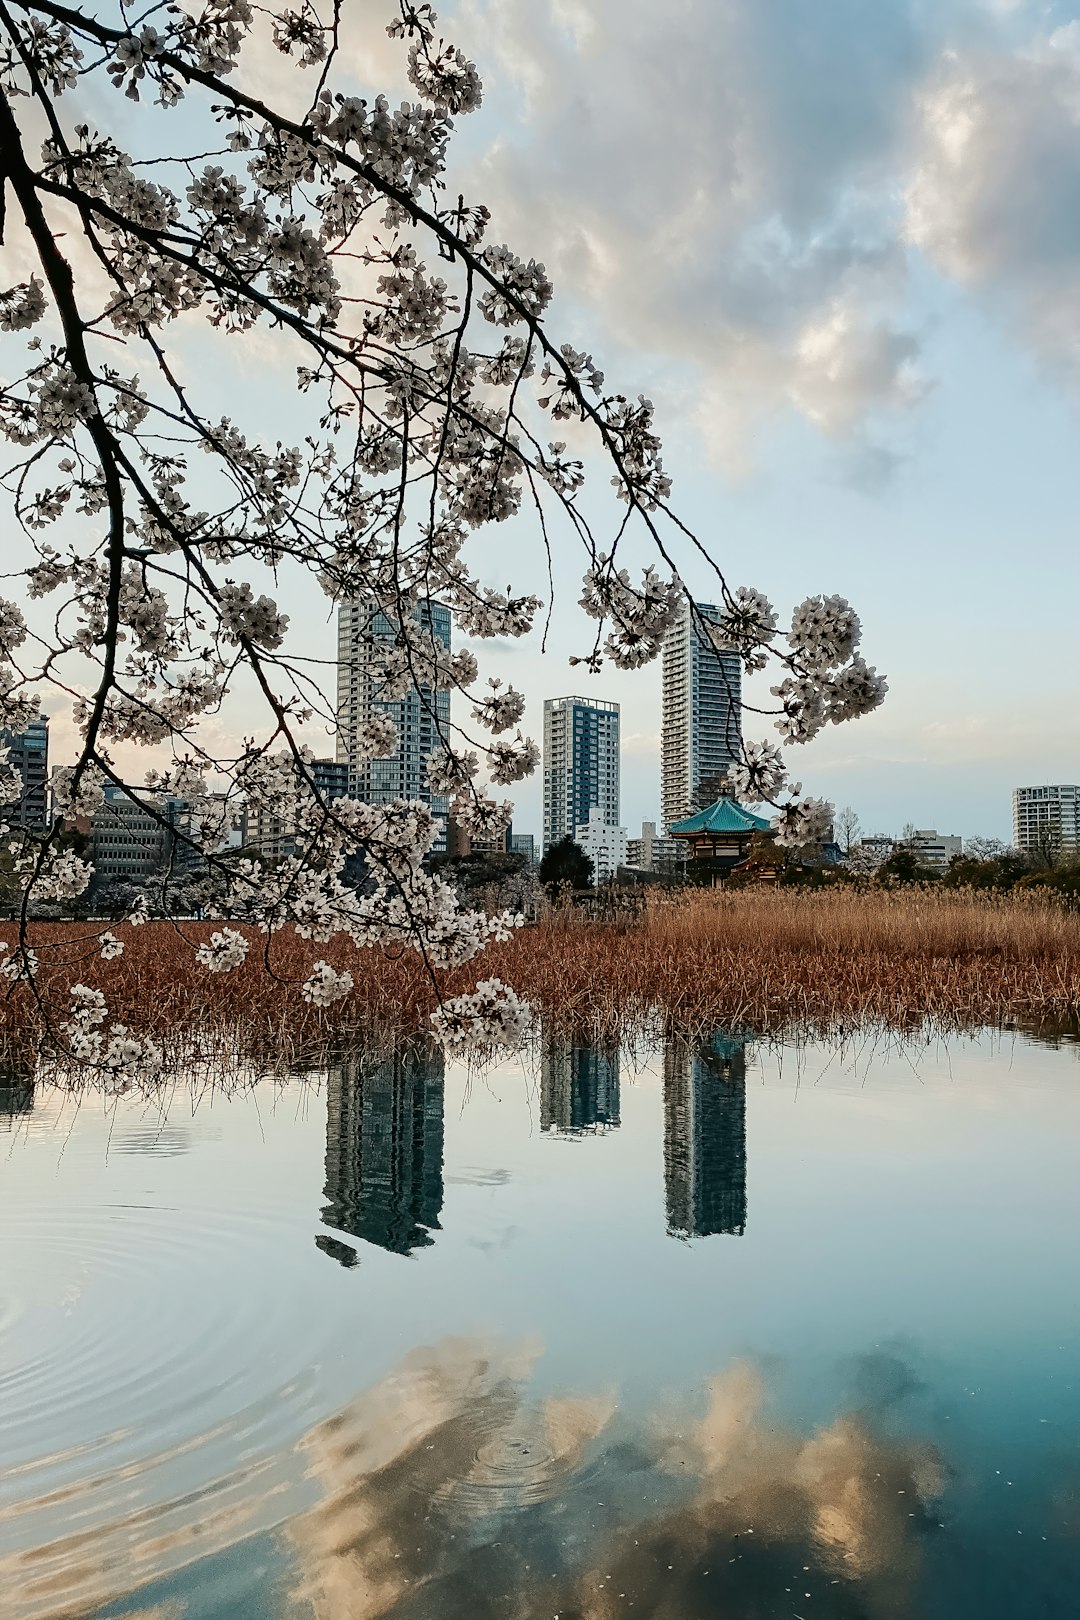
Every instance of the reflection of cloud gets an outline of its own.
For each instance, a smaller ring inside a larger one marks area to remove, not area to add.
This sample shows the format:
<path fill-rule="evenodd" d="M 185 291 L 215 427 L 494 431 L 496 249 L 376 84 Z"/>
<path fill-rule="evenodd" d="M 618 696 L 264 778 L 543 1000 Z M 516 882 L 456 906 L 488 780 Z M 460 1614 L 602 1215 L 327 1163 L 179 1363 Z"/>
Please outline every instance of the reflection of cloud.
<path fill-rule="evenodd" d="M 792 1591 L 793 1571 L 799 1571 L 799 1598 L 811 1597 L 816 1615 L 892 1616 L 906 1611 L 920 1567 L 917 1533 L 926 1523 L 926 1506 L 942 1489 L 935 1457 L 930 1448 L 880 1436 L 857 1414 L 845 1414 L 808 1437 L 769 1423 L 763 1416 L 764 1382 L 758 1369 L 741 1364 L 710 1382 L 707 1411 L 697 1423 L 658 1441 L 658 1462 L 670 1476 L 690 1482 L 690 1495 L 650 1522 L 626 1527 L 614 1546 L 602 1549 L 596 1572 L 582 1579 L 579 1590 L 601 1594 L 587 1598 L 579 1613 L 590 1620 L 605 1620 L 621 1611 L 615 1595 L 633 1592 L 635 1607 L 659 1620 L 693 1620 L 723 1612 L 751 1612 L 748 1603 L 776 1602 Z M 857 1610 L 852 1607 L 852 1584 L 858 1583 Z"/>
<path fill-rule="evenodd" d="M 429 1580 L 457 1556 L 447 1536 L 447 1519 L 454 1516 L 453 1495 L 464 1486 L 473 1501 L 481 1498 L 485 1475 L 505 1492 L 508 1470 L 484 1459 L 504 1440 L 519 1410 L 518 1390 L 537 1355 L 536 1346 L 492 1353 L 471 1342 L 451 1340 L 432 1350 L 409 1354 L 386 1380 L 328 1421 L 316 1426 L 302 1442 L 309 1473 L 322 1492 L 318 1505 L 292 1522 L 288 1532 L 298 1551 L 302 1575 L 298 1597 L 310 1604 L 318 1620 L 364 1620 L 391 1611 L 417 1581 Z"/>
<path fill-rule="evenodd" d="M 704 1410 L 675 1406 L 646 1423 L 618 1410 L 613 1393 L 529 1395 L 540 1346 L 451 1340 L 408 1354 L 382 1382 L 306 1433 L 298 1447 L 158 1506 L 129 1508 L 141 1465 L 125 1470 L 114 1522 L 90 1526 L 73 1487 L 63 1507 L 67 1522 L 85 1526 L 54 1543 L 0 1560 L 5 1620 L 77 1620 L 280 1523 L 296 1562 L 289 1602 L 314 1620 L 415 1620 L 435 1613 L 450 1620 L 527 1620 L 549 1614 L 611 1620 L 633 1607 L 657 1620 L 713 1620 L 717 1614 L 777 1613 L 794 1574 L 824 1620 L 888 1620 L 908 1612 L 918 1576 L 928 1505 L 942 1490 L 938 1462 L 931 1448 L 882 1433 L 870 1407 L 895 1405 L 915 1384 L 899 1357 L 872 1355 L 852 1368 L 862 1404 L 807 1434 L 772 1419 L 763 1369 L 739 1363 L 709 1382 Z M 181 1620 L 181 1608 L 167 1603 L 116 1616 L 118 1620 Z"/>
<path fill-rule="evenodd" d="M 186 1605 L 178 1600 L 174 1600 L 155 1605 L 151 1608 L 134 1611 L 126 1611 L 116 1615 L 114 1620 L 181 1620 L 186 1612 Z"/>
<path fill-rule="evenodd" d="M 942 1488 L 931 1448 L 882 1436 L 864 1413 L 849 1412 L 808 1436 L 771 1422 L 764 1412 L 766 1384 L 760 1369 L 743 1363 L 711 1381 L 704 1414 L 671 1411 L 635 1435 L 624 1417 L 616 1427 L 614 1400 L 561 1397 L 530 1405 L 520 1384 L 530 1358 L 488 1354 L 475 1343 L 459 1342 L 407 1357 L 390 1379 L 308 1436 L 309 1473 L 323 1493 L 318 1505 L 289 1526 L 303 1572 L 297 1597 L 310 1603 L 318 1620 L 362 1620 L 419 1614 L 478 1617 L 549 1613 L 612 1620 L 632 1601 L 637 1611 L 664 1620 L 694 1620 L 782 1596 L 798 1569 L 801 1593 L 811 1590 L 817 1615 L 891 1616 L 905 1612 L 917 1579 L 926 1507 Z"/>

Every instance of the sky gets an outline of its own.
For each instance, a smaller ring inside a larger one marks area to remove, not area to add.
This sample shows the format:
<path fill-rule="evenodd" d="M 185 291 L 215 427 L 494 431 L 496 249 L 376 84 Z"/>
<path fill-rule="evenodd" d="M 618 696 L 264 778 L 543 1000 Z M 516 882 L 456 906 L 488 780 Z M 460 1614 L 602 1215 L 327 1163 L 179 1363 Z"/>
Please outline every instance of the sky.
<path fill-rule="evenodd" d="M 1010 835 L 1010 790 L 1018 784 L 1080 780 L 1080 679 L 1075 628 L 1080 579 L 1080 0 L 575 0 L 456 0 L 440 8 L 439 28 L 480 65 L 484 106 L 459 124 L 451 150 L 450 189 L 491 208 L 489 241 L 544 260 L 557 288 L 548 329 L 593 354 L 610 390 L 654 399 L 677 513 L 699 536 L 731 584 L 764 588 L 784 623 L 807 594 L 839 592 L 862 616 L 864 653 L 890 680 L 885 707 L 787 754 L 804 791 L 856 809 L 865 832 L 899 831 L 907 822 L 948 833 Z M 585 675 L 567 660 L 589 649 L 589 626 L 577 607 L 583 561 L 558 540 L 549 639 L 480 646 L 482 674 L 506 677 L 527 694 L 526 730 L 540 739 L 543 698 L 576 692 L 621 703 L 623 737 L 622 820 L 632 834 L 659 814 L 660 667 Z M 239 420 L 283 433 L 293 358 L 261 328 L 228 345 L 206 329 L 185 335 L 177 363 L 186 377 L 211 375 Z M 385 35 L 391 0 L 350 0 L 341 89 L 406 95 L 403 48 Z M 535 534 L 523 518 L 480 535 L 470 553 L 484 584 L 549 593 Z M 288 587 L 294 646 L 333 669 L 326 600 L 311 580 Z M 243 67 L 251 88 L 271 99 L 297 95 L 298 70 L 270 51 Z M 606 468 L 594 465 L 585 502 L 607 536 L 623 510 L 609 499 Z M 517 830 L 540 833 L 540 776 L 515 787 Z M 683 578 L 700 600 L 714 597 L 708 568 L 683 551 Z M 148 116 L 104 87 L 84 94 L 106 96 L 112 124 Z M 70 718 L 56 714 L 54 756 L 75 744 Z M 747 738 L 773 737 L 769 719 L 748 715 Z M 250 730 L 242 702 L 228 723 L 236 736 Z"/>
<path fill-rule="evenodd" d="M 493 212 L 492 237 L 544 259 L 558 289 L 551 319 L 594 352 L 611 385 L 655 399 L 677 508 L 711 549 L 731 582 L 764 587 L 782 614 L 816 590 L 847 595 L 863 618 L 865 654 L 891 682 L 884 708 L 788 753 L 805 790 L 855 807 L 867 831 L 935 825 L 940 831 L 1008 836 L 1013 785 L 1080 779 L 1080 682 L 1075 624 L 1080 594 L 1080 5 L 973 0 L 668 0 L 466 0 L 440 23 L 482 67 L 485 105 L 458 134 L 456 159 Z M 623 713 L 623 821 L 632 830 L 659 811 L 659 668 L 584 677 L 564 665 L 577 594 L 571 577 L 559 581 L 551 655 L 508 649 L 505 666 L 530 696 L 529 730 L 540 735 L 542 698 L 576 690 L 621 702 Z M 539 831 L 539 782 L 520 788 L 518 826 Z M 688 585 L 706 596 L 708 577 L 687 566 Z M 747 735 L 769 735 L 768 722 L 747 717 Z"/>

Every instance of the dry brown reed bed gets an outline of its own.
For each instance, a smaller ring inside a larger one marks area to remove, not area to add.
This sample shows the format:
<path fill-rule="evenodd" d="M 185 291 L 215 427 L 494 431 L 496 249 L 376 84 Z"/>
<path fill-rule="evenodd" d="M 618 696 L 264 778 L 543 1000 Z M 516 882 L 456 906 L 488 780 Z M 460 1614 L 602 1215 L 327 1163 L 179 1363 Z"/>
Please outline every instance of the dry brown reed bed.
<path fill-rule="evenodd" d="M 1080 913 L 1040 895 L 1000 896 L 941 890 L 819 891 L 760 889 L 651 897 L 641 916 L 613 922 L 588 921 L 572 909 L 556 909 L 467 968 L 441 978 L 441 993 L 453 994 L 494 973 L 531 1000 L 549 1028 L 614 1040 L 632 1029 L 696 1032 L 729 1024 L 761 1036 L 808 1035 L 835 1038 L 871 1029 L 944 1031 L 984 1027 L 1062 1028 L 1080 1018 Z M 39 986 L 47 1010 L 63 1016 L 69 985 L 81 980 L 104 991 L 112 1018 L 168 1042 L 175 1051 L 215 1030 L 250 1057 L 290 1061 L 346 1032 L 409 1033 L 425 1023 L 439 993 L 416 954 L 358 951 L 346 942 L 314 947 L 287 931 L 273 939 L 268 969 L 258 934 L 245 966 L 229 974 L 211 975 L 192 961 L 191 945 L 209 936 L 215 925 L 155 923 L 117 930 L 127 947 L 117 961 L 99 960 L 92 925 L 40 924 L 32 932 L 40 959 Z M 46 1016 L 24 984 L 0 1001 L 0 1043 L 29 1055 L 43 1037 Z M 297 986 L 319 956 L 351 971 L 356 985 L 350 997 L 326 1011 L 302 1001 Z M 14 927 L 0 924 L 0 939 L 14 940 Z"/>
<path fill-rule="evenodd" d="M 666 1026 L 693 1030 L 732 1024 L 765 1035 L 808 1034 L 831 1036 L 873 1027 L 907 1032 L 928 1025 L 944 1030 L 1022 1024 L 1027 1027 L 1068 1025 L 1080 1015 L 1080 913 L 1045 895 L 1000 896 L 937 889 L 813 890 L 762 887 L 651 899 L 641 918 L 624 926 L 588 924 L 558 910 L 501 952 L 493 964 L 559 1020 L 586 1020 L 600 1031 L 617 1029 L 620 1021 L 659 1012 Z"/>

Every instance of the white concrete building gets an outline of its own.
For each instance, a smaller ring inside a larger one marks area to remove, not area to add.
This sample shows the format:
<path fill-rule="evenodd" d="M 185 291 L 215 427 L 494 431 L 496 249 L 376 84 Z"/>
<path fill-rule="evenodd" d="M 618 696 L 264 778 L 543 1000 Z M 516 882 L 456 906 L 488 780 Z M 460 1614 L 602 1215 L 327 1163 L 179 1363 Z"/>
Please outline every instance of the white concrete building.
<path fill-rule="evenodd" d="M 952 859 L 962 853 L 963 842 L 961 837 L 954 835 L 941 835 L 934 829 L 919 829 L 914 832 L 911 841 L 911 846 L 923 865 L 930 868 L 943 871 L 947 869 Z"/>
<path fill-rule="evenodd" d="M 620 715 L 619 704 L 572 696 L 545 700 L 543 752 L 543 851 L 568 836 L 575 837 L 577 828 L 588 822 L 593 810 L 599 810 L 603 824 L 617 827 L 620 817 Z"/>
<path fill-rule="evenodd" d="M 736 652 L 718 652 L 694 620 L 690 600 L 684 600 L 680 613 L 666 637 L 662 654 L 663 682 L 661 760 L 661 812 L 664 829 L 690 812 L 695 794 L 703 781 L 722 776 L 741 751 L 741 664 Z M 720 611 L 711 604 L 697 603 L 692 606 L 702 620 L 716 621 Z"/>
<path fill-rule="evenodd" d="M 593 863 L 593 882 L 598 885 L 614 877 L 618 867 L 627 863 L 628 843 L 626 829 L 604 822 L 602 811 L 598 808 L 591 811 L 588 821 L 578 825 L 575 830 L 575 841 Z"/>
<path fill-rule="evenodd" d="M 1016 788 L 1013 792 L 1013 843 L 1023 853 L 1080 853 L 1080 786 L 1073 783 Z"/>
<path fill-rule="evenodd" d="M 102 801 L 90 817 L 90 856 L 96 880 L 123 878 L 144 881 L 170 868 L 174 869 L 191 865 L 192 855 L 189 845 L 174 837 L 174 829 L 183 833 L 190 831 L 191 803 L 168 795 L 154 803 L 157 814 L 113 784 L 109 783 L 104 786 Z"/>
<path fill-rule="evenodd" d="M 685 849 L 678 840 L 658 836 L 656 822 L 643 821 L 640 838 L 628 839 L 627 863 L 630 867 L 644 871 L 670 871 L 685 864 Z"/>

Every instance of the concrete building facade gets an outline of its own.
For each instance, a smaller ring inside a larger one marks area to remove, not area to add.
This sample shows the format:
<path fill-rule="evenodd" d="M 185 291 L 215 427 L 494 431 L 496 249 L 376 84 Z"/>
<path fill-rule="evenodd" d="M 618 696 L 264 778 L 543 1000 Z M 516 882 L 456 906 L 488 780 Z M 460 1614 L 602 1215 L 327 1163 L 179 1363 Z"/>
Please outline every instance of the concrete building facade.
<path fill-rule="evenodd" d="M 678 841 L 658 834 L 656 822 L 643 821 L 640 838 L 628 839 L 627 854 L 627 865 L 638 870 L 653 872 L 675 872 L 681 870 L 685 862 L 685 851 Z"/>
<path fill-rule="evenodd" d="M 741 663 L 735 651 L 717 651 L 696 621 L 717 622 L 720 610 L 711 604 L 685 601 L 665 639 L 662 659 L 661 813 L 664 830 L 689 814 L 701 783 L 722 777 L 741 752 Z"/>
<path fill-rule="evenodd" d="M 593 863 L 593 884 L 605 883 L 614 877 L 619 867 L 627 864 L 628 854 L 628 841 L 625 829 L 607 824 L 602 818 L 602 811 L 598 807 L 590 813 L 588 821 L 578 825 L 575 830 L 575 841 Z"/>
<path fill-rule="evenodd" d="M 588 823 L 595 809 L 605 826 L 617 828 L 620 817 L 620 705 L 572 696 L 544 701 L 543 788 L 544 795 L 543 850 L 567 836 L 575 837 L 577 828 Z"/>
<path fill-rule="evenodd" d="M 911 838 L 911 846 L 922 864 L 936 871 L 945 871 L 954 857 L 959 856 L 963 850 L 963 839 L 956 835 L 941 835 L 934 829 L 917 829 Z"/>
<path fill-rule="evenodd" d="M 139 882 L 162 872 L 174 855 L 174 828 L 182 829 L 191 812 L 187 800 L 167 798 L 157 808 L 160 814 L 152 815 L 148 809 L 113 784 L 106 784 L 102 802 L 90 818 L 90 855 L 96 879 L 128 878 Z M 184 865 L 189 852 L 185 849 L 177 852 L 177 865 Z"/>

